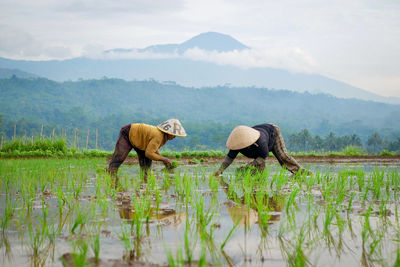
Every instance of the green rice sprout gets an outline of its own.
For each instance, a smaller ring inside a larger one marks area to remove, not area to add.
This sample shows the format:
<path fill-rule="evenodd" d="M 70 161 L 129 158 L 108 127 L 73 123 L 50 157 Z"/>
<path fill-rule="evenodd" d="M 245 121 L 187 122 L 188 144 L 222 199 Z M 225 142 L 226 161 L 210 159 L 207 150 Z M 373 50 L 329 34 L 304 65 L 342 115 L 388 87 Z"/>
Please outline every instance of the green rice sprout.
<path fill-rule="evenodd" d="M 173 160 L 171 162 L 171 166 L 167 166 L 166 165 L 165 170 L 171 170 L 176 169 L 179 165 L 179 163 L 177 161 Z"/>
<path fill-rule="evenodd" d="M 232 235 L 233 233 L 237 228 L 242 218 L 241 217 L 239 218 L 238 219 L 230 230 L 228 234 L 225 238 L 223 242 L 221 244 L 220 249 L 223 250 L 226 245 L 226 244 Z"/>

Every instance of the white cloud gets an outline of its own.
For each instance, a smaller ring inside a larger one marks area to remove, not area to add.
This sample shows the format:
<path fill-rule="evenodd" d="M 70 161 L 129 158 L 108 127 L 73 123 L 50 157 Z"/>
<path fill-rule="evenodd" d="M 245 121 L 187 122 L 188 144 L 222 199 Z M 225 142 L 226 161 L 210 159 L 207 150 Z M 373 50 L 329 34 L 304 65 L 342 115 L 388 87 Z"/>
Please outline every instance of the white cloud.
<path fill-rule="evenodd" d="M 311 72 L 315 69 L 316 63 L 310 55 L 298 48 L 272 49 L 247 49 L 239 51 L 237 50 L 227 52 L 207 51 L 196 48 L 187 50 L 184 54 L 183 57 L 196 60 L 212 62 L 221 65 L 232 65 L 244 68 L 268 67 L 285 69 L 298 72 Z"/>
<path fill-rule="evenodd" d="M 67 58 L 72 56 L 71 51 L 68 47 L 62 46 L 47 46 L 43 43 L 39 41 L 30 34 L 24 31 L 17 28 L 4 25 L 0 25 L 0 56 L 12 58 L 17 59 L 42 59 L 63 58 Z"/>
<path fill-rule="evenodd" d="M 91 48 L 86 50 L 91 52 L 86 53 L 85 56 L 96 58 L 118 59 L 122 58 L 141 59 L 154 59 L 177 58 L 190 59 L 190 60 L 210 62 L 220 65 L 231 65 L 246 69 L 251 68 L 265 67 L 285 69 L 295 72 L 314 72 L 317 67 L 317 63 L 310 55 L 298 48 L 276 49 L 255 49 L 235 50 L 227 52 L 209 51 L 200 49 L 196 47 L 196 48 L 186 50 L 183 54 L 173 53 L 168 54 L 164 53 L 142 52 L 135 50 L 128 52 L 121 52 L 115 51 L 104 53 L 99 49 L 95 49 Z"/>
<path fill-rule="evenodd" d="M 66 0 L 62 1 L 46 0 L 38 0 L 34 1 L 28 0 L 2 0 L 0 6 L 10 11 L 21 14 L 29 14 L 34 17 L 34 13 L 42 14 L 57 13 L 74 13 L 109 16 L 117 16 L 122 13 L 139 14 L 153 14 L 151 13 L 161 14 L 167 12 L 175 12 L 182 9 L 184 6 L 183 0 L 170 0 L 166 1 L 162 0 L 93 0 Z"/>
<path fill-rule="evenodd" d="M 285 68 L 296 71 L 313 71 L 377 93 L 387 92 L 400 97 L 400 85 L 394 77 L 400 77 L 400 51 L 397 47 L 400 42 L 400 2 L 396 0 L 297 0 L 267 1 L 251 0 L 247 1 L 231 0 L 204 0 L 200 1 L 184 0 L 67 0 L 63 1 L 45 0 L 0 0 L 0 25 L 8 25 L 9 29 L 0 28 L 0 56 L 17 58 L 63 58 L 91 53 L 90 56 L 100 56 L 95 47 L 109 49 L 121 47 L 132 48 L 142 48 L 150 45 L 182 42 L 202 32 L 213 31 L 228 34 L 254 49 L 246 52 L 212 53 L 201 51 L 189 51 L 183 56 L 225 64 L 233 64 L 244 68 L 258 66 Z M 135 55 L 153 57 L 157 55 Z"/>

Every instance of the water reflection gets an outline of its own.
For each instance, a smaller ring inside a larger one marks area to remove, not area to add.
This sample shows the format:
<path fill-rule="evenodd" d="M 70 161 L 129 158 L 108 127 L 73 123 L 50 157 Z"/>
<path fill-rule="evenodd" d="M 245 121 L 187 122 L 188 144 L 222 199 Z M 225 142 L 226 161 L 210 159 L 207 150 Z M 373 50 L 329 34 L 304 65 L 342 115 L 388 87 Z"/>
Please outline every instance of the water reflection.
<path fill-rule="evenodd" d="M 145 215 L 139 211 L 135 211 L 135 203 L 132 201 L 130 196 L 120 192 L 116 206 L 118 210 L 119 217 L 123 220 L 123 223 L 129 224 L 131 228 L 137 228 L 144 223 L 145 235 L 140 234 L 137 229 L 134 237 L 135 231 L 131 229 L 129 239 L 133 239 L 133 249 L 124 251 L 123 256 L 123 260 L 127 262 L 132 262 L 142 260 L 143 256 L 151 254 L 152 244 L 151 245 L 150 225 L 153 224 L 160 226 L 173 226 L 173 228 L 178 229 L 186 219 L 186 212 L 177 212 L 173 209 L 168 207 L 157 207 L 157 205 L 152 206 L 147 210 Z M 146 247 L 148 251 L 144 253 Z"/>
<path fill-rule="evenodd" d="M 310 182 L 302 180 L 287 180 L 281 193 L 271 195 L 272 188 L 265 187 L 269 194 L 255 191 L 245 192 L 247 196 L 227 190 L 231 185 L 217 180 L 210 182 L 209 172 L 197 174 L 192 167 L 180 170 L 194 175 L 187 175 L 195 181 L 193 188 L 204 201 L 204 211 L 215 210 L 215 214 L 208 227 L 204 227 L 204 236 L 209 237 L 206 241 L 208 262 L 231 266 L 281 266 L 294 265 L 333 266 L 377 265 L 394 266 L 400 258 L 400 251 L 397 246 L 400 226 L 398 216 L 399 183 L 398 172 L 392 175 L 390 170 L 385 169 L 384 179 L 390 181 L 379 192 L 385 198 L 373 196 L 375 188 L 370 174 L 365 172 L 365 166 L 311 166 L 322 174 L 316 174 Z M 185 192 L 177 194 L 174 187 L 178 181 L 173 174 L 166 174 L 159 172 L 158 182 L 162 195 L 158 209 L 154 195 L 149 195 L 151 206 L 147 209 L 148 219 L 143 218 L 140 238 L 136 235 L 135 206 L 137 202 L 135 189 L 141 194 L 146 187 L 136 186 L 143 181 L 132 183 L 131 177 L 125 180 L 121 177 L 122 184 L 126 186 L 130 192 L 124 191 L 117 180 L 115 188 L 121 189 L 112 205 L 107 205 L 114 196 L 110 197 L 107 190 L 104 199 L 94 197 L 95 186 L 89 183 L 87 191 L 81 192 L 78 198 L 66 198 L 62 204 L 57 204 L 57 199 L 53 199 L 49 215 L 59 215 L 60 219 L 53 222 L 57 234 L 55 243 L 44 243 L 40 247 L 39 253 L 32 253 L 27 228 L 8 227 L 0 240 L 0 260 L 5 265 L 23 266 L 27 264 L 36 265 L 57 265 L 58 254 L 71 250 L 71 245 L 77 243 L 74 238 L 84 238 L 89 243 L 88 235 L 74 235 L 70 233 L 72 225 L 76 220 L 74 209 L 88 211 L 77 207 L 88 207 L 89 203 L 97 201 L 92 207 L 99 209 L 102 217 L 87 221 L 82 233 L 89 229 L 89 224 L 96 223 L 101 219 L 101 257 L 105 260 L 118 258 L 118 263 L 122 266 L 131 266 L 140 261 L 161 263 L 164 267 L 168 256 L 164 247 L 170 248 L 174 258 L 180 250 L 184 254 L 186 220 L 194 233 L 188 234 L 195 262 L 201 251 L 200 234 L 197 229 L 198 220 L 195 216 L 195 210 L 190 202 L 185 212 L 178 212 L 184 208 Z M 341 176 L 347 185 L 343 200 L 339 201 L 337 191 L 326 191 L 336 178 Z M 238 225 L 222 251 L 219 247 L 236 221 Z M 359 190 L 358 178 L 357 174 L 359 169 L 364 172 L 360 177 L 368 186 L 365 191 Z M 119 235 L 127 229 L 127 238 L 132 246 L 128 250 L 123 241 Z M 38 208 L 28 208 L 28 212 L 35 212 L 25 217 L 42 218 Z M 299 187 L 300 191 L 290 204 L 291 189 Z M 22 242 L 18 242 L 18 236 L 16 231 L 26 231 L 25 235 L 19 236 Z M 164 183 L 164 177 L 168 177 L 168 189 L 161 187 Z M 327 168 L 335 168 L 332 173 L 327 173 Z M 136 169 L 124 170 L 137 173 Z M 35 207 L 35 200 L 28 203 Z M 349 168 L 355 174 L 348 174 Z M 57 205 L 63 205 L 59 210 Z"/>
<path fill-rule="evenodd" d="M 149 219 L 146 223 L 159 223 L 163 225 L 170 225 L 176 227 L 174 228 L 179 228 L 184 220 L 186 216 L 186 212 L 182 212 L 178 213 L 174 209 L 166 207 L 164 208 L 155 208 L 151 207 L 149 214 Z M 127 223 L 131 223 L 135 216 L 135 210 L 134 205 L 129 197 L 125 196 L 124 200 L 121 202 L 116 204 L 119 214 L 120 218 L 126 220 Z"/>
<path fill-rule="evenodd" d="M 249 226 L 255 223 L 260 223 L 260 217 L 265 215 L 268 216 L 268 223 L 272 224 L 273 223 L 279 222 L 284 205 L 286 200 L 286 196 L 282 194 L 275 193 L 272 197 L 265 194 L 261 194 L 261 198 L 259 192 L 253 192 L 248 200 L 243 196 L 239 197 L 239 194 L 235 192 L 228 192 L 229 184 L 225 182 L 222 178 L 217 178 L 225 192 L 227 198 L 231 201 L 226 203 L 227 208 L 230 216 L 233 222 L 234 223 L 238 222 L 239 226 Z M 258 214 L 266 212 L 269 214 Z"/>
<path fill-rule="evenodd" d="M 259 264 L 263 265 L 267 258 L 271 256 L 271 245 L 268 243 L 274 240 L 270 235 L 269 229 L 271 225 L 279 225 L 286 198 L 285 194 L 279 194 L 269 195 L 264 192 L 253 191 L 245 197 L 241 192 L 245 191 L 240 188 L 236 191 L 229 190 L 230 185 L 221 178 L 215 178 L 219 180 L 220 185 L 224 190 L 228 201 L 224 203 L 226 207 L 233 224 L 243 227 L 243 239 L 236 241 L 240 250 L 222 249 L 221 253 L 225 261 L 228 266 L 245 265 L 254 265 L 254 251 L 259 260 Z M 255 236 L 252 232 L 251 227 L 257 224 L 260 234 Z M 278 261 L 282 260 L 279 252 Z M 253 241 L 258 240 L 258 244 Z"/>
<path fill-rule="evenodd" d="M 12 258 L 12 252 L 11 247 L 9 243 L 7 235 L 3 232 L 1 234 L 0 249 L 3 250 L 4 254 L 4 259 L 7 258 L 9 262 Z M 3 248 L 4 246 L 4 250 Z"/>
<path fill-rule="evenodd" d="M 253 224 L 258 222 L 258 216 L 257 211 L 254 210 L 245 205 L 239 205 L 232 207 L 228 207 L 227 209 L 232 220 L 232 222 L 236 224 L 236 223 L 240 226 L 249 226 Z"/>

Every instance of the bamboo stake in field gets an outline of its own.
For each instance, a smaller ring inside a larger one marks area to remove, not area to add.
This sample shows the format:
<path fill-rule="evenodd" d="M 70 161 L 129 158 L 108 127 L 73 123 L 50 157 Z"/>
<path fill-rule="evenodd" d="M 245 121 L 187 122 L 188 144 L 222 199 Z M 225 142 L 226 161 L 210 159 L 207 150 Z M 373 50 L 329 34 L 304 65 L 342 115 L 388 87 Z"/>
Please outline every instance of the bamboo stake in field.
<path fill-rule="evenodd" d="M 3 147 L 3 138 L 4 138 L 2 134 L 1 139 L 1 144 L 0 149 L 4 148 Z"/>
<path fill-rule="evenodd" d="M 74 132 L 74 136 L 73 147 L 76 148 L 76 144 L 77 134 L 76 133 L 77 129 L 75 127 Z"/>
<path fill-rule="evenodd" d="M 90 129 L 88 129 L 88 131 L 86 141 L 86 150 L 88 150 L 88 143 L 90 131 Z"/>
<path fill-rule="evenodd" d="M 77 128 L 75 128 L 74 131 L 74 136 L 75 134 L 74 139 L 74 147 L 76 150 L 77 146 Z"/>
<path fill-rule="evenodd" d="M 40 137 L 42 140 L 43 130 L 43 123 L 41 126 L 41 130 Z"/>
<path fill-rule="evenodd" d="M 96 141 L 95 148 L 97 151 L 98 145 L 98 130 L 96 127 Z"/>
<path fill-rule="evenodd" d="M 24 141 L 25 146 L 26 145 L 27 133 L 26 129 L 25 128 Z"/>
<path fill-rule="evenodd" d="M 80 131 L 76 128 L 76 139 L 77 149 L 79 152 L 79 135 Z"/>
<path fill-rule="evenodd" d="M 54 141 L 55 133 L 55 128 L 53 128 L 52 138 Z"/>

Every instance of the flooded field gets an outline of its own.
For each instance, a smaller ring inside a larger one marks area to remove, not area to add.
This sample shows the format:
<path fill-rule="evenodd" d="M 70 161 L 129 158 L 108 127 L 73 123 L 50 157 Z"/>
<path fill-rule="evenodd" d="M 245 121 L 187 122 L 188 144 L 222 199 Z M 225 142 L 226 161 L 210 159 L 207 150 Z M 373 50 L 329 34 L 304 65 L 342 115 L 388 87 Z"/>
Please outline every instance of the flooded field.
<path fill-rule="evenodd" d="M 152 176 L 146 181 L 140 178 L 138 164 L 124 165 L 120 168 L 118 181 L 111 178 L 104 170 L 106 159 L 0 159 L 0 266 L 249 266 L 400 266 L 400 222 L 399 218 L 400 174 L 400 163 L 396 161 L 387 163 L 377 162 L 328 163 L 318 162 L 301 164 L 313 172 L 311 176 L 293 176 L 274 162 L 268 162 L 265 173 L 238 172 L 237 168 L 245 163 L 239 161 L 234 164 L 220 177 L 210 176 L 218 166 L 217 162 L 184 161 L 173 171 L 165 171 L 162 165 L 154 164 Z"/>

